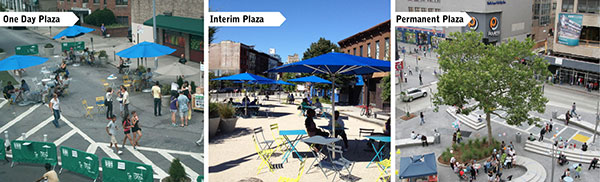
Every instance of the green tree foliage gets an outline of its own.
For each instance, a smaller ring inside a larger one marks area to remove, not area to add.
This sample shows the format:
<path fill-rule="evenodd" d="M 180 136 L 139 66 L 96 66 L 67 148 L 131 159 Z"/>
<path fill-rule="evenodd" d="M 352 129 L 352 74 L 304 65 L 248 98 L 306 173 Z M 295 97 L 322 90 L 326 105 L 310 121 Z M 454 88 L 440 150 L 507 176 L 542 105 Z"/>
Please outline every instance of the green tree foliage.
<path fill-rule="evenodd" d="M 114 13 L 110 10 L 105 8 L 101 10 L 99 9 L 95 11 L 91 14 L 89 15 L 84 18 L 84 22 L 91 25 L 100 26 L 105 23 L 105 26 L 111 25 L 116 23 L 116 19 Z"/>
<path fill-rule="evenodd" d="M 298 73 L 291 73 L 285 72 L 287 73 L 283 73 L 281 79 L 288 81 L 286 80 L 297 78 Z M 296 85 L 282 85 L 283 90 L 287 92 L 292 92 L 296 90 Z"/>
<path fill-rule="evenodd" d="M 179 159 L 177 158 L 175 158 L 172 162 L 170 167 L 169 170 L 169 175 L 170 175 L 167 181 L 172 182 L 179 182 L 184 180 L 186 176 L 186 174 L 185 170 L 182 165 Z"/>
<path fill-rule="evenodd" d="M 213 42 L 215 39 L 215 34 L 218 32 L 219 28 L 220 27 L 209 27 L 209 43 L 213 43 Z"/>
<path fill-rule="evenodd" d="M 391 97 L 391 79 L 389 73 L 388 75 L 384 77 L 381 79 L 381 83 L 380 88 L 382 88 L 382 92 L 380 96 L 381 99 L 387 102 L 389 102 Z"/>
<path fill-rule="evenodd" d="M 441 75 L 438 84 L 439 92 L 434 95 L 435 110 L 438 111 L 440 105 L 446 105 L 457 106 L 462 114 L 468 114 L 477 109 L 483 110 L 486 116 L 489 142 L 494 141 L 490 121 L 490 115 L 495 115 L 506 120 L 509 125 L 521 125 L 522 121 L 531 124 L 540 119 L 527 114 L 531 111 L 543 113 L 548 100 L 543 96 L 542 85 L 543 81 L 535 78 L 546 78 L 550 75 L 547 62 L 533 54 L 531 50 L 534 44 L 531 40 L 519 41 L 513 39 L 499 45 L 486 45 L 481 42 L 483 34 L 475 32 L 450 33 L 451 41 L 444 41 L 440 43 L 438 51 L 440 56 L 438 62 L 445 74 Z M 504 112 L 507 114 L 499 114 L 499 110 Z M 528 61 L 521 62 L 525 57 Z"/>

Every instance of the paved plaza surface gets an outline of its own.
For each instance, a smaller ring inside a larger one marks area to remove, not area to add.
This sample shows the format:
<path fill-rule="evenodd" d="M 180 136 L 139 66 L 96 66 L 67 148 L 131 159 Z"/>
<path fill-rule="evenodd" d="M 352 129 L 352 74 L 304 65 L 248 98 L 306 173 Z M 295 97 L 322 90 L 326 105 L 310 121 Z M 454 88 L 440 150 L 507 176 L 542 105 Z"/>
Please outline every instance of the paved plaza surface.
<path fill-rule="evenodd" d="M 0 100 L 0 131 L 4 139 L 4 131 L 8 131 L 10 140 L 21 139 L 21 133 L 26 133 L 26 140 L 43 141 L 43 135 L 47 133 L 47 141 L 55 143 L 57 147 L 67 146 L 98 155 L 99 159 L 106 157 L 125 160 L 147 164 L 153 167 L 155 181 L 167 175 L 171 160 L 178 157 L 186 169 L 187 174 L 194 179 L 199 175 L 203 175 L 204 158 L 203 147 L 195 144 L 201 137 L 203 129 L 203 113 L 194 111 L 188 127 L 172 127 L 167 102 L 163 99 L 162 116 L 156 118 L 153 114 L 153 100 L 150 93 L 146 93 L 130 91 L 131 103 L 128 110 L 138 112 L 143 135 L 139 143 L 140 147 L 135 151 L 127 141 L 123 155 L 117 155 L 108 145 L 110 140 L 105 130 L 108 121 L 105 117 L 105 111 L 99 111 L 94 107 L 93 118 L 86 117 L 82 104 L 83 99 L 87 100 L 89 105 L 95 105 L 95 97 L 105 95 L 101 80 L 111 74 L 115 74 L 119 79 L 115 80 L 115 85 L 119 85 L 122 81 L 116 67 L 112 65 L 104 65 L 92 67 L 86 64 L 77 67 L 69 66 L 71 82 L 68 95 L 60 98 L 61 113 L 60 128 L 56 128 L 51 123 L 53 116 L 47 105 L 38 104 L 26 106 L 11 105 L 5 100 Z M 0 34 L 7 35 L 0 42 L 0 46 L 7 51 L 6 57 L 14 54 L 14 46 L 34 44 L 40 45 L 40 54 L 44 54 L 42 46 L 46 43 L 52 43 L 55 47 L 55 54 L 59 54 L 60 46 L 58 42 L 51 40 L 45 35 L 36 33 L 37 30 L 12 30 L 0 28 Z M 9 163 L 0 162 L 0 175 L 11 181 L 32 181 L 38 178 L 44 172 L 43 165 L 27 164 L 16 164 L 12 169 Z M 29 83 L 33 90 L 37 89 L 32 82 L 32 78 L 39 80 L 44 76 L 40 73 L 41 67 L 54 67 L 60 63 L 61 57 L 55 56 L 42 65 L 26 68 L 27 72 L 23 78 Z M 94 36 L 95 46 L 96 51 L 112 45 L 117 45 L 123 49 L 132 45 L 124 38 L 113 38 L 103 39 L 96 35 L 84 35 L 76 40 L 89 40 L 89 36 Z M 64 170 L 60 177 L 62 181 L 86 181 L 90 179 Z M 160 65 L 166 65 L 177 60 L 171 56 L 162 56 Z M 166 76 L 159 76 L 154 79 L 164 83 L 170 83 L 175 78 Z M 114 110 L 118 122 L 123 121 L 119 114 L 119 105 L 114 103 Z M 124 136 L 122 132 L 117 132 L 116 137 L 120 144 Z M 200 75 L 194 75 L 187 77 L 199 83 Z M 58 30 L 52 29 L 54 35 Z M 118 123 L 119 129 L 123 128 Z"/>
<path fill-rule="evenodd" d="M 265 137 L 269 140 L 273 138 L 270 129 L 271 124 L 277 123 L 280 130 L 305 130 L 304 122 L 305 117 L 300 115 L 300 111 L 296 109 L 299 105 L 281 104 L 271 97 L 270 101 L 264 101 L 260 103 L 271 107 L 270 117 L 264 117 L 264 108 L 261 108 L 260 116 L 251 118 L 241 118 L 237 120 L 236 130 L 229 134 L 218 134 L 209 140 L 209 153 L 210 157 L 209 162 L 210 166 L 209 169 L 211 181 L 237 181 L 245 179 L 255 178 L 265 181 L 276 181 L 280 176 L 296 178 L 300 164 L 300 160 L 296 156 L 288 158 L 288 162 L 283 163 L 283 169 L 275 169 L 273 174 L 266 169 L 264 169 L 257 175 L 257 168 L 261 162 L 256 153 L 252 139 L 253 128 L 262 127 L 264 131 Z M 368 164 L 376 153 L 369 151 L 364 137 L 358 137 L 359 128 L 368 128 L 375 129 L 375 132 L 383 132 L 383 123 L 377 124 L 349 117 L 342 114 L 346 125 L 349 144 L 349 150 L 344 153 L 344 157 L 356 162 L 352 172 L 352 175 L 356 181 L 375 181 L 379 175 L 377 165 L 373 163 L 367 168 Z M 306 171 L 310 165 L 315 160 L 310 152 L 309 146 L 303 142 L 299 142 L 296 147 L 302 156 L 308 156 L 306 163 L 305 173 L 300 180 L 305 181 L 331 181 L 333 172 L 328 172 L 329 177 L 327 180 L 319 168 L 313 167 L 310 171 Z M 282 152 L 276 152 L 271 159 L 272 163 L 277 164 L 283 162 L 283 156 Z M 317 126 L 327 125 L 329 120 L 323 117 L 319 117 L 315 122 Z M 348 111 L 342 107 L 335 107 L 343 113 Z M 338 177 L 336 177 L 335 181 L 344 181 Z M 323 107 L 330 107 L 327 103 Z M 342 144 L 341 140 L 337 145 Z M 344 172 L 341 174 L 348 174 Z"/>
<path fill-rule="evenodd" d="M 421 88 L 428 91 L 428 97 L 417 99 L 411 102 L 397 101 L 396 109 L 397 113 L 395 127 L 396 139 L 402 139 L 409 138 L 411 131 L 429 136 L 433 136 L 435 128 L 441 135 L 441 144 L 436 144 L 423 147 L 421 145 L 403 146 L 398 147 L 402 153 L 395 158 L 434 152 L 438 158 L 445 149 L 451 146 L 453 130 L 451 123 L 457 119 L 448 113 L 449 106 L 440 106 L 439 112 L 433 112 L 430 91 L 437 92 L 437 79 L 432 73 L 434 68 L 438 68 L 437 61 L 434 57 L 422 58 L 419 64 L 423 72 L 423 85 L 419 85 L 418 74 L 415 74 L 416 59 L 415 55 L 406 53 L 405 69 L 410 65 L 414 75 L 408 75 L 408 83 L 400 82 L 396 85 L 396 89 Z M 542 118 L 542 122 L 548 122 L 552 117 L 552 112 L 557 112 L 560 116 L 570 109 L 573 102 L 577 102 L 577 113 L 581 115 L 582 122 L 594 125 L 596 120 L 596 105 L 600 97 L 598 92 L 587 92 L 583 87 L 565 85 L 545 85 L 544 96 L 549 99 L 545 113 L 530 113 L 533 115 Z M 538 154 L 524 150 L 526 138 L 532 132 L 537 138 L 541 129 L 535 125 L 531 126 L 525 123 L 521 126 L 514 126 L 508 125 L 500 118 L 492 115 L 492 132 L 496 140 L 508 142 L 512 141 L 515 145 L 517 156 L 524 156 L 539 162 L 546 170 L 546 181 L 550 181 L 552 163 L 550 157 Z M 581 142 L 574 139 L 576 137 L 581 137 L 588 142 L 591 151 L 600 151 L 599 141 L 591 145 L 593 135 L 592 130 L 586 129 L 573 124 L 566 126 L 563 121 L 553 119 L 554 126 L 552 134 L 545 134 L 545 142 L 550 143 L 552 139 L 568 139 L 580 148 Z M 457 181 L 458 177 L 449 167 L 438 164 L 438 174 L 440 179 L 446 179 L 445 181 Z M 472 132 L 470 136 L 465 138 L 466 140 L 478 138 L 487 137 L 487 131 L 485 127 L 477 130 L 462 124 L 461 131 Z M 582 178 L 575 181 L 596 181 L 600 176 L 598 171 L 587 171 L 588 164 L 584 163 L 584 168 L 582 172 Z M 399 118 L 408 111 L 414 114 L 424 112 L 426 124 L 419 126 L 419 116 L 406 121 Z M 504 171 L 503 178 L 512 174 L 515 178 L 525 173 L 525 168 L 519 167 Z M 556 182 L 567 167 L 555 165 L 554 178 Z M 517 144 L 515 134 L 518 132 L 522 133 L 522 142 Z M 484 114 L 480 111 L 471 112 L 472 119 Z M 484 174 L 478 174 L 478 181 L 488 181 Z M 397 170 L 400 163 L 395 162 Z M 406 44 L 401 46 L 411 47 Z M 599 136 L 596 140 L 600 140 Z"/>

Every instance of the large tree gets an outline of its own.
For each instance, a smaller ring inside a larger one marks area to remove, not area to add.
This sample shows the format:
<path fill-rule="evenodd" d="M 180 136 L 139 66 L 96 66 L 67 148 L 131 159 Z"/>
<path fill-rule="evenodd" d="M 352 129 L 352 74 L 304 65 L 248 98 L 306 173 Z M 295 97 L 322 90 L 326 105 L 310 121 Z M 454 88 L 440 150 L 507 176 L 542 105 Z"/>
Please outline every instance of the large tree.
<path fill-rule="evenodd" d="M 437 51 L 440 56 L 438 60 L 440 67 L 445 73 L 441 75 L 438 84 L 439 92 L 434 95 L 435 111 L 439 110 L 439 105 L 449 105 L 456 106 L 462 114 L 468 114 L 473 111 L 479 109 L 485 113 L 489 142 L 493 139 L 490 116 L 495 115 L 506 120 L 509 125 L 520 125 L 523 121 L 531 125 L 540 119 L 527 114 L 532 110 L 543 114 L 547 100 L 543 95 L 542 85 L 543 79 L 539 80 L 535 77 L 547 78 L 550 73 L 547 68 L 548 64 L 545 60 L 533 54 L 531 49 L 534 44 L 531 40 L 519 41 L 512 39 L 499 45 L 486 45 L 482 43 L 482 34 L 476 32 L 458 33 L 450 33 L 450 40 L 441 42 Z M 502 114 L 498 112 L 503 111 L 507 114 Z"/>

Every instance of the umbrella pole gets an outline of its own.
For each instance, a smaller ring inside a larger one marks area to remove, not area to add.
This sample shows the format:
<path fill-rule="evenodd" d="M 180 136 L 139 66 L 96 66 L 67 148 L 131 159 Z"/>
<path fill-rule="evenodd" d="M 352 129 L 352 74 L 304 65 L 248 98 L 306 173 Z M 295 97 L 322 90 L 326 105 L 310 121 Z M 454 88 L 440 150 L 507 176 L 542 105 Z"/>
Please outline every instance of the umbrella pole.
<path fill-rule="evenodd" d="M 335 134 L 336 130 L 335 125 L 335 90 L 335 74 L 333 74 L 332 77 L 332 94 L 331 101 L 332 105 L 331 112 L 331 124 L 333 136 L 333 137 L 337 136 Z M 333 158 L 335 158 L 335 151 L 333 154 Z M 335 147 L 335 143 L 333 143 L 334 149 Z"/>

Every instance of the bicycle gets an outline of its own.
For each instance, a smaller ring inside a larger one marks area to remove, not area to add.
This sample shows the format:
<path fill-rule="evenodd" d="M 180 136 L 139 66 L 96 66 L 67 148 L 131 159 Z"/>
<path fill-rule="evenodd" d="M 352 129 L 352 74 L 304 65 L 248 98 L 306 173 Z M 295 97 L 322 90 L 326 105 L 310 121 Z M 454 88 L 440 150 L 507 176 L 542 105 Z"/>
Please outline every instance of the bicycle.
<path fill-rule="evenodd" d="M 371 108 L 369 107 L 371 106 L 361 106 L 360 116 L 366 116 L 368 118 L 372 116 L 373 114 L 373 112 Z"/>

